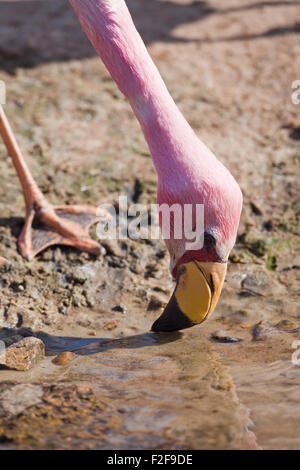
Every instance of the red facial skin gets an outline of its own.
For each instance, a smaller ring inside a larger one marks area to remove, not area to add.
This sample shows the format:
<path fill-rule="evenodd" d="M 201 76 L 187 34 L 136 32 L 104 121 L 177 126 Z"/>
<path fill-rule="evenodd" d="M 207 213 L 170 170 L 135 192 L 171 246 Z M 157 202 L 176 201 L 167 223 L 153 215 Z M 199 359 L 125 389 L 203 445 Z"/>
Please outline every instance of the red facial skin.
<path fill-rule="evenodd" d="M 172 275 L 175 280 L 177 276 L 178 269 L 181 265 L 189 262 L 193 260 L 196 260 L 202 262 L 214 262 L 225 263 L 226 261 L 220 258 L 218 254 L 216 252 L 215 247 L 209 249 L 209 253 L 205 247 L 199 250 L 192 250 L 185 252 L 183 256 L 180 258 L 172 272 Z"/>

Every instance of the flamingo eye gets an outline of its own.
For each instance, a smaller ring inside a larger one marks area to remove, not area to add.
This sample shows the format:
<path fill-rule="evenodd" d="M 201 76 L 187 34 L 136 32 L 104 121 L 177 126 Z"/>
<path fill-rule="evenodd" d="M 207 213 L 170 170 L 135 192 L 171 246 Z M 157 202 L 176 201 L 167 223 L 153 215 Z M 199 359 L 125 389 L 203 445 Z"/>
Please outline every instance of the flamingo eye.
<path fill-rule="evenodd" d="M 205 232 L 204 235 L 204 246 L 206 249 L 208 253 L 210 253 L 216 245 L 216 240 L 214 236 L 212 234 Z"/>

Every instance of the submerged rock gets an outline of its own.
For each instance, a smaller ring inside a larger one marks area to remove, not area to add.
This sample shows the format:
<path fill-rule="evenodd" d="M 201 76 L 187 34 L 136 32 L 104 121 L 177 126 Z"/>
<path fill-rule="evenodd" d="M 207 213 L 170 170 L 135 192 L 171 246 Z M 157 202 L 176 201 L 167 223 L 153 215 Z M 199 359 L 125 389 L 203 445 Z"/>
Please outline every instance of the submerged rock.
<path fill-rule="evenodd" d="M 18 384 L 9 389 L 2 392 L 0 396 L 0 410 L 6 414 L 16 415 L 22 412 L 27 408 L 31 406 L 36 405 L 41 402 L 43 391 L 42 387 L 32 384 Z"/>
<path fill-rule="evenodd" d="M 77 355 L 69 351 L 64 351 L 55 357 L 52 361 L 55 365 L 57 365 L 61 366 L 66 365 L 72 362 L 72 361 L 76 356 Z"/>
<path fill-rule="evenodd" d="M 288 319 L 285 319 L 280 321 L 275 325 L 268 321 L 263 320 L 256 324 L 253 328 L 252 333 L 253 341 L 261 341 L 265 339 L 269 335 L 289 333 L 295 333 L 300 331 L 300 327 L 298 323 Z"/>
<path fill-rule="evenodd" d="M 22 371 L 26 371 L 30 369 L 41 359 L 45 358 L 45 348 L 43 343 L 40 339 L 33 337 L 28 337 L 20 339 L 21 340 L 12 344 L 6 348 L 2 356 L 1 364 L 11 369 Z"/>
<path fill-rule="evenodd" d="M 261 341 L 268 335 L 272 333 L 276 332 L 276 328 L 268 321 L 263 320 L 254 325 L 254 326 L 252 330 L 252 335 L 253 341 Z"/>
<path fill-rule="evenodd" d="M 300 325 L 294 321 L 287 319 L 283 319 L 285 320 L 282 320 L 275 325 L 275 327 L 281 331 L 286 332 L 290 332 L 292 333 L 300 331 Z"/>
<path fill-rule="evenodd" d="M 120 426 L 118 418 L 115 414 L 111 412 L 112 407 L 107 402 L 100 393 L 94 391 L 89 384 L 82 383 L 76 384 L 55 383 L 51 384 L 22 384 L 6 383 L 0 385 L 0 443 L 7 443 L 10 447 L 24 449 L 83 448 L 98 447 L 99 443 L 103 443 L 107 433 Z"/>
<path fill-rule="evenodd" d="M 239 342 L 243 340 L 240 338 L 234 337 L 224 330 L 218 330 L 213 332 L 212 332 L 210 336 L 211 338 L 212 339 L 219 342 L 224 342 L 228 343 L 235 342 Z"/>

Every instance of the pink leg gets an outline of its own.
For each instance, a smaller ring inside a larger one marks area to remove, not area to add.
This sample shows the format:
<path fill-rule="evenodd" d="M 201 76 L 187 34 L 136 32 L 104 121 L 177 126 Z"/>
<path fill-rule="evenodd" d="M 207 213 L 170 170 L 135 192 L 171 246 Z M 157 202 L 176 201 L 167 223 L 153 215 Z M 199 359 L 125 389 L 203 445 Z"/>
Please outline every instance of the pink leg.
<path fill-rule="evenodd" d="M 26 207 L 26 212 L 25 223 L 18 241 L 20 253 L 29 260 L 49 246 L 59 244 L 72 246 L 80 250 L 94 254 L 98 254 L 102 251 L 100 245 L 89 237 L 89 227 L 101 220 L 109 218 L 109 214 L 102 210 L 100 214 L 96 207 L 80 205 L 68 206 L 52 206 L 44 197 L 34 180 L 29 170 L 17 143 L 3 109 L 0 104 L 0 132 L 8 151 L 12 159 L 22 186 Z"/>

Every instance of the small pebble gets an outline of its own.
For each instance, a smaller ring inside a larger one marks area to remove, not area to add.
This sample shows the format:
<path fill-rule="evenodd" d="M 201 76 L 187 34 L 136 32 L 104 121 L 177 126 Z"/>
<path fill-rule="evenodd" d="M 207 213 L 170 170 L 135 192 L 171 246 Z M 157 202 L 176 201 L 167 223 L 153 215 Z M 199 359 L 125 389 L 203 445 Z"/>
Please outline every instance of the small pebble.
<path fill-rule="evenodd" d="M 127 312 L 127 308 L 124 304 L 120 303 L 122 304 L 119 304 L 113 307 L 112 310 L 113 311 L 115 311 L 125 313 Z"/>
<path fill-rule="evenodd" d="M 254 325 L 252 332 L 252 335 L 253 341 L 261 341 L 268 335 L 272 333 L 276 332 L 276 329 L 269 321 L 263 320 Z"/>
<path fill-rule="evenodd" d="M 253 325 L 249 323 L 245 323 L 240 325 L 242 327 L 240 328 L 246 329 L 250 329 L 252 326 Z"/>
<path fill-rule="evenodd" d="M 288 319 L 284 319 L 279 322 L 275 325 L 272 324 L 268 321 L 263 320 L 255 325 L 252 331 L 253 341 L 259 341 L 263 340 L 266 336 L 271 334 L 290 333 L 295 333 L 300 331 L 300 325 L 297 323 Z"/>
<path fill-rule="evenodd" d="M 282 320 L 275 325 L 276 328 L 282 331 L 287 332 L 296 332 L 300 330 L 300 325 L 297 323 L 293 321 L 286 319 L 284 320 Z"/>
<path fill-rule="evenodd" d="M 69 351 L 64 351 L 54 358 L 52 361 L 55 365 L 57 365 L 61 366 L 69 364 L 76 356 L 75 354 Z"/>
<path fill-rule="evenodd" d="M 159 293 L 156 293 L 151 295 L 149 303 L 147 309 L 149 311 L 157 310 L 166 306 L 167 303 L 166 300 L 163 295 Z"/>
<path fill-rule="evenodd" d="M 67 307 L 63 305 L 60 305 L 58 309 L 59 313 L 64 314 L 62 315 L 67 315 L 68 311 Z"/>
<path fill-rule="evenodd" d="M 0 271 L 1 273 L 5 273 L 11 270 L 12 268 L 12 266 L 10 262 L 4 258 L 0 257 Z"/>
<path fill-rule="evenodd" d="M 234 337 L 232 336 L 227 332 L 223 330 L 219 330 L 212 332 L 210 336 L 211 338 L 212 339 L 219 342 L 227 342 L 225 343 L 239 342 L 243 340 L 240 338 Z"/>
<path fill-rule="evenodd" d="M 103 326 L 103 329 L 107 331 L 110 331 L 117 328 L 119 324 L 120 323 L 116 320 L 112 320 L 114 321 L 111 321 L 107 323 Z"/>
<path fill-rule="evenodd" d="M 107 254 L 112 255 L 118 257 L 123 257 L 124 255 L 117 241 L 109 239 L 101 241 L 101 245 L 103 246 L 107 253 Z"/>

